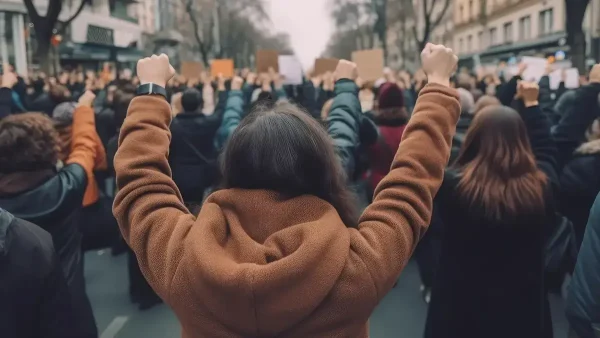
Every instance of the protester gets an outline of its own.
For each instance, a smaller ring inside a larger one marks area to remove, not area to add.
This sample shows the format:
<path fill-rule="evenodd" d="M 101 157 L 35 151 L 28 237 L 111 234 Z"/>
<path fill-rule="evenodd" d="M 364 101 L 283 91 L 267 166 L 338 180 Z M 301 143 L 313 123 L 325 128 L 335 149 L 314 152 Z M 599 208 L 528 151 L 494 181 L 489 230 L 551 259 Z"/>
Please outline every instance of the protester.
<path fill-rule="evenodd" d="M 85 332 L 72 322 L 77 316 L 58 258 L 55 253 L 50 234 L 33 224 L 15 217 L 8 212 L 0 208 L 0 268 L 2 272 L 0 276 L 0 314 L 0 325 L 3 337 L 18 338 L 29 338 L 46 337 L 50 338 L 85 337 Z"/>
<path fill-rule="evenodd" d="M 450 148 L 450 138 L 460 110 L 456 93 L 449 88 L 449 77 L 456 66 L 457 56 L 442 46 L 428 45 L 421 56 L 430 82 L 422 90 L 391 172 L 379 185 L 373 204 L 366 209 L 359 222 L 354 218 L 341 168 L 352 168 L 350 153 L 354 150 L 358 133 L 360 106 L 354 81 L 357 75 L 356 65 L 343 60 L 338 64 L 335 100 L 329 118 L 329 132 L 334 138 L 334 145 L 317 122 L 289 103 L 262 103 L 242 121 L 226 143 L 222 164 L 224 189 L 210 195 L 197 218 L 187 211 L 171 178 L 167 158 L 171 115 L 166 101 L 157 95 L 134 98 L 122 130 L 120 146 L 115 159 L 119 191 L 116 198 L 114 211 L 126 239 L 137 255 L 143 272 L 154 289 L 177 312 L 185 337 L 225 335 L 279 335 L 285 332 L 300 336 L 368 336 L 367 320 L 377 304 L 392 287 L 429 222 L 433 197 L 440 184 Z M 139 60 L 138 72 L 141 82 L 164 86 L 174 73 L 165 55 Z M 232 95 L 242 100 L 241 78 L 232 81 Z M 341 156 L 342 166 L 336 161 L 334 147 Z M 336 135 L 342 124 L 348 128 Z M 241 114 L 239 110 L 231 110 L 229 114 Z"/>
<path fill-rule="evenodd" d="M 396 83 L 388 82 L 381 86 L 379 90 L 378 109 L 373 116 L 373 120 L 377 126 L 379 137 L 377 142 L 370 147 L 369 159 L 371 172 L 370 179 L 370 191 L 373 192 L 378 184 L 387 174 L 397 151 L 409 118 L 408 114 L 404 105 L 404 95 L 402 90 L 398 87 Z"/>
<path fill-rule="evenodd" d="M 85 289 L 81 248 L 81 235 L 78 228 L 78 221 L 88 180 L 98 157 L 94 141 L 95 130 L 94 123 L 94 113 L 91 107 L 94 96 L 91 92 L 87 92 L 80 99 L 76 110 L 73 115 L 71 151 L 61 170 L 56 169 L 60 151 L 60 141 L 51 119 L 46 115 L 38 113 L 28 113 L 8 116 L 0 121 L 0 206 L 17 217 L 38 225 L 51 234 L 69 289 L 77 316 L 73 318 L 73 326 L 79 326 L 83 333 L 80 337 L 97 337 L 97 330 L 91 307 Z"/>
<path fill-rule="evenodd" d="M 471 92 L 466 89 L 460 87 L 456 90 L 458 91 L 461 107 L 461 115 L 456 128 L 456 132 L 453 138 L 451 155 L 450 158 L 450 163 L 454 163 L 465 140 L 466 135 L 474 117 L 474 111 L 475 103 Z"/>
<path fill-rule="evenodd" d="M 571 283 L 566 310 L 569 321 L 579 338 L 597 338 L 600 334 L 600 220 L 600 193 L 590 211 L 590 216 L 581 248 Z"/>

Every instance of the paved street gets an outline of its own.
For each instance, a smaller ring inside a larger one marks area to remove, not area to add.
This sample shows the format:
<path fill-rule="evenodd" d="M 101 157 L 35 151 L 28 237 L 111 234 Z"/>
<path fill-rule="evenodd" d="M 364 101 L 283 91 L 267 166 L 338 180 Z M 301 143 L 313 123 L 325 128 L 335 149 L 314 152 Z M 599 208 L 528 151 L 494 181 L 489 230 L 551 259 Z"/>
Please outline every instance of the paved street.
<path fill-rule="evenodd" d="M 86 254 L 86 276 L 88 291 L 94 310 L 101 338 L 180 338 L 180 328 L 176 318 L 165 304 L 140 313 L 137 308 L 130 303 L 127 290 L 128 286 L 126 263 L 126 256 L 112 257 L 109 251 L 99 251 Z M 371 338 L 422 338 L 426 312 L 426 305 L 421 299 L 418 289 L 420 284 L 416 265 L 413 261 L 405 270 L 401 276 L 396 288 L 389 293 L 375 312 L 370 322 Z M 555 330 L 555 338 L 566 338 L 566 321 L 563 314 L 562 303 L 557 297 L 553 297 L 552 301 Z"/>

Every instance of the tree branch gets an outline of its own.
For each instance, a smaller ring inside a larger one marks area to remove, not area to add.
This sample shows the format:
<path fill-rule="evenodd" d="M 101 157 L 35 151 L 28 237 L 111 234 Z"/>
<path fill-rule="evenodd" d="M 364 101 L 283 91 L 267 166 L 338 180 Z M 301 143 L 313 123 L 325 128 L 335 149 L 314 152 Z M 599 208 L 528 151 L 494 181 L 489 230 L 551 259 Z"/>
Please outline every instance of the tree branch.
<path fill-rule="evenodd" d="M 433 30 L 440 24 L 448 9 L 450 4 L 450 0 L 445 0 L 444 6 L 440 12 L 439 11 L 439 16 L 433 22 L 431 26 L 431 30 Z"/>
<path fill-rule="evenodd" d="M 33 0 L 24 0 L 24 3 L 25 5 L 29 16 L 31 17 L 32 21 L 36 21 L 40 19 L 41 18 L 37 11 L 34 4 L 33 5 Z"/>
<path fill-rule="evenodd" d="M 187 11 L 193 26 L 194 30 L 194 35 L 199 47 L 201 53 L 203 58 L 204 63 L 206 63 L 206 53 L 204 41 L 202 39 L 199 33 L 199 24 L 193 10 L 193 0 L 187 0 L 186 5 L 186 11 Z M 208 64 L 205 64 L 205 67 L 208 67 Z"/>
<path fill-rule="evenodd" d="M 75 13 L 60 26 L 62 27 L 58 30 L 57 34 L 63 34 L 68 26 L 72 23 L 72 22 L 82 11 L 86 4 L 89 4 L 90 0 L 81 0 L 81 2 Z"/>

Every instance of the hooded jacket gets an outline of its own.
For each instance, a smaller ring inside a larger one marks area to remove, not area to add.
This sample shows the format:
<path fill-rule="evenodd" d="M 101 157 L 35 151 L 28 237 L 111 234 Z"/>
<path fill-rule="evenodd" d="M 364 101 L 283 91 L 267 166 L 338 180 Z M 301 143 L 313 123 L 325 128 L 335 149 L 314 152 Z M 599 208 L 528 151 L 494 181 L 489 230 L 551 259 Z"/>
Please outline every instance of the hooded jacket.
<path fill-rule="evenodd" d="M 183 327 L 183 337 L 368 337 L 368 318 L 379 302 L 393 286 L 430 221 L 433 197 L 439 188 L 450 150 L 451 137 L 460 111 L 456 91 L 446 87 L 430 84 L 423 89 L 389 174 L 378 187 L 374 200 L 361 217 L 357 228 L 347 228 L 332 205 L 314 196 L 287 198 L 273 191 L 232 189 L 219 191 L 209 196 L 197 218 L 188 212 L 172 179 L 167 157 L 170 136 L 169 127 L 171 116 L 168 103 L 159 97 L 149 96 L 134 98 L 120 134 L 120 143 L 115 160 L 119 191 L 115 199 L 114 212 L 125 239 L 136 254 L 142 272 L 157 294 L 173 308 Z M 360 107 L 356 96 L 351 107 L 334 102 L 339 114 L 358 116 Z M 349 92 L 335 90 L 340 96 Z"/>
<path fill-rule="evenodd" d="M 55 253 L 50 234 L 33 224 L 15 217 L 7 211 L 0 209 L 0 283 L 0 331 L 5 338 L 36 338 L 40 337 L 55 338 L 71 337 L 76 338 L 82 336 L 77 326 L 71 323 L 75 313 L 66 282 L 61 269 L 60 263 Z"/>

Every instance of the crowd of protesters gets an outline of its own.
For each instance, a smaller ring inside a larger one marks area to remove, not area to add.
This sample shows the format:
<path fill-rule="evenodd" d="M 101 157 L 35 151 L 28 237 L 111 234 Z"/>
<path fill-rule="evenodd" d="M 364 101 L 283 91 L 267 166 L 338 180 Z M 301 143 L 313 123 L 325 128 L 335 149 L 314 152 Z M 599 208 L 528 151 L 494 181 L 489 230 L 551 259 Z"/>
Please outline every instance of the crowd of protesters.
<path fill-rule="evenodd" d="M 116 78 L 92 72 L 66 71 L 53 78 L 40 73 L 24 80 L 6 64 L 0 86 L 0 329 L 3 337 L 99 337 L 83 276 L 85 251 L 110 247 L 114 255 L 127 254 L 131 300 L 143 311 L 165 301 L 181 321 L 184 337 L 368 337 L 368 317 L 394 285 L 413 253 L 419 266 L 424 300 L 429 303 L 425 338 L 466 337 L 554 337 L 548 295 L 569 282 L 566 311 L 574 338 L 600 337 L 600 67 L 594 66 L 577 89 L 550 89 L 551 66 L 537 84 L 521 77 L 527 66 L 521 65 L 516 75 L 475 73 L 457 69 L 457 58 L 448 47 L 428 44 L 421 56 L 423 68 L 413 74 L 386 69 L 382 79 L 374 83 L 361 80 L 353 63 L 342 59 L 333 73 L 306 76 L 302 85 L 288 86 L 276 71 L 258 74 L 242 69 L 231 79 L 200 74 L 195 80 L 176 75 L 165 54 L 139 60 L 136 74 L 124 69 Z"/>

